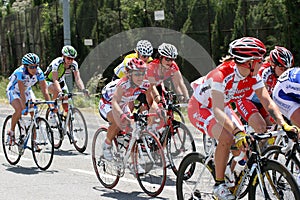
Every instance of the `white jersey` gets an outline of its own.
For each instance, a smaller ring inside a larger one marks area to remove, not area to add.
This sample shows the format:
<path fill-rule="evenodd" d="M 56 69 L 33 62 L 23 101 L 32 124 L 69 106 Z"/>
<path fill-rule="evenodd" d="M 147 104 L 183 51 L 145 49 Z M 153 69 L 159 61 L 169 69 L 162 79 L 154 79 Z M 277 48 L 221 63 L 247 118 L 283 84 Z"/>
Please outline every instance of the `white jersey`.
<path fill-rule="evenodd" d="M 282 113 L 283 114 L 290 119 L 290 117 L 295 110 L 300 107 L 300 68 L 296 67 L 288 70 L 283 73 L 278 79 L 273 91 L 273 99 L 274 101 L 277 105 Z"/>
<path fill-rule="evenodd" d="M 46 80 L 45 79 L 44 74 L 40 67 L 37 68 L 36 73 L 34 76 L 30 75 L 26 67 L 22 65 L 13 72 L 9 78 L 9 81 L 6 91 L 14 91 L 18 93 L 20 93 L 19 87 L 18 85 L 18 81 L 22 81 L 25 87 L 25 92 L 31 90 L 31 86 L 35 85 L 38 81 Z"/>

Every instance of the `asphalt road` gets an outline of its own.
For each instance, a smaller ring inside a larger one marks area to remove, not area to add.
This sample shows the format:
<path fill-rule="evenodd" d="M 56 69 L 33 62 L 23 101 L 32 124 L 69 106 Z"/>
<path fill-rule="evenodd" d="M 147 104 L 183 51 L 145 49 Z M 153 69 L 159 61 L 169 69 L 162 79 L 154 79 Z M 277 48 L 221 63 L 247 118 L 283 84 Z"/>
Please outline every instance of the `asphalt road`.
<path fill-rule="evenodd" d="M 21 199 L 25 200 L 30 199 L 46 200 L 53 199 L 65 200 L 94 199 L 108 200 L 117 199 L 149 199 L 150 197 L 145 194 L 139 186 L 137 181 L 132 174 L 129 173 L 129 170 L 114 189 L 107 189 L 103 187 L 97 179 L 93 169 L 91 157 L 91 143 L 93 135 L 99 126 L 106 124 L 100 117 L 96 109 L 81 109 L 85 117 L 88 127 L 89 137 L 87 150 L 83 154 L 76 151 L 74 147 L 65 139 L 60 150 L 56 150 L 52 165 L 47 171 L 42 171 L 37 168 L 33 160 L 30 150 L 26 150 L 24 155 L 18 164 L 14 166 L 10 165 L 6 160 L 3 153 L 2 144 L 0 144 L 0 199 L 10 200 Z M 172 171 L 168 168 L 168 176 L 166 185 L 162 193 L 157 197 L 152 199 L 176 199 L 175 183 L 176 179 Z M 0 123 L 1 133 L 4 119 L 8 114 L 12 113 L 12 108 L 8 105 L 0 103 Z M 201 141 L 197 139 L 195 143 L 200 144 Z"/>

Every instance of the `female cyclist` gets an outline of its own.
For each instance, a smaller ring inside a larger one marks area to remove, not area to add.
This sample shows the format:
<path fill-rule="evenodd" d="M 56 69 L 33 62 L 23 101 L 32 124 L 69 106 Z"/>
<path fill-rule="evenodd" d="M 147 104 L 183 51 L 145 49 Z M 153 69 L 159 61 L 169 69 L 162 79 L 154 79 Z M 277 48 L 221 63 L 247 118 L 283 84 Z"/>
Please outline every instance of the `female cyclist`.
<path fill-rule="evenodd" d="M 28 53 L 23 56 L 22 61 L 22 65 L 13 72 L 9 78 L 9 82 L 6 90 L 6 94 L 10 103 L 14 110 L 12 117 L 11 128 L 8 134 L 9 142 L 12 146 L 14 143 L 14 134 L 15 128 L 17 121 L 21 118 L 22 110 L 25 109 L 26 102 L 30 100 L 35 100 L 35 97 L 31 87 L 32 86 L 39 82 L 40 87 L 44 97 L 46 100 L 50 100 L 50 96 L 49 96 L 45 79 L 44 74 L 39 65 L 40 59 L 36 54 L 32 53 Z"/>
<path fill-rule="evenodd" d="M 214 194 L 218 199 L 225 200 L 236 199 L 225 184 L 224 177 L 225 168 L 228 161 L 231 145 L 235 144 L 242 152 L 248 148 L 246 137 L 242 124 L 240 120 L 231 108 L 230 103 L 234 102 L 247 121 L 256 131 L 262 133 L 266 131 L 266 124 L 256 108 L 249 99 L 248 104 L 241 104 L 241 100 L 245 100 L 251 96 L 254 90 L 263 106 L 271 115 L 276 120 L 279 125 L 283 126 L 285 130 L 296 130 L 285 122 L 278 108 L 269 95 L 261 79 L 257 74 L 259 69 L 262 65 L 263 57 L 266 52 L 265 45 L 258 39 L 251 37 L 244 37 L 230 42 L 229 49 L 230 57 L 225 60 L 216 68 L 211 71 L 205 76 L 200 78 L 191 84 L 194 90 L 193 95 L 189 102 L 188 113 L 189 118 L 193 125 L 201 131 L 218 140 L 218 144 L 215 151 L 215 166 L 216 180 L 214 190 Z"/>
<path fill-rule="evenodd" d="M 130 110 L 128 106 L 129 102 L 134 101 L 140 94 L 145 92 L 150 86 L 148 80 L 145 80 L 145 76 L 147 65 L 141 60 L 136 58 L 132 58 L 126 65 L 126 76 L 120 79 L 111 82 L 104 87 L 102 91 L 102 97 L 99 102 L 99 113 L 103 119 L 109 122 L 109 125 L 106 138 L 103 147 L 103 155 L 104 159 L 111 161 L 113 157 L 111 150 L 112 144 L 111 146 L 112 141 L 121 129 L 123 129 L 130 124 L 131 120 L 128 118 L 128 114 L 130 114 Z M 139 169 L 142 167 L 138 167 L 138 173 L 143 173 L 144 169 Z"/>

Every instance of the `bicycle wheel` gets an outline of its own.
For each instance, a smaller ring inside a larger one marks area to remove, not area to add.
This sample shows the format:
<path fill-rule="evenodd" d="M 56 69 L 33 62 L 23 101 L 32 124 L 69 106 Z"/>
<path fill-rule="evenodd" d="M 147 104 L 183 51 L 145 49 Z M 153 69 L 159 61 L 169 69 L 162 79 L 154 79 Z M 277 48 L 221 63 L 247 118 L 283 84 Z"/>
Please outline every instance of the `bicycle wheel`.
<path fill-rule="evenodd" d="M 119 180 L 119 176 L 114 175 L 109 171 L 111 170 L 108 162 L 105 162 L 105 161 L 101 159 L 103 154 L 103 146 L 107 133 L 107 128 L 99 128 L 94 135 L 92 143 L 92 157 L 93 167 L 97 177 L 101 184 L 105 187 L 111 189 L 116 186 Z M 113 147 L 111 148 L 115 149 L 116 147 L 115 142 L 113 142 Z"/>
<path fill-rule="evenodd" d="M 175 175 L 177 175 L 178 170 L 180 163 L 185 156 L 190 153 L 195 152 L 196 152 L 196 147 L 195 142 L 191 133 L 187 127 L 182 123 L 177 121 L 172 121 L 173 127 L 173 132 L 170 127 L 169 130 L 167 144 L 167 155 L 171 165 L 171 167 Z"/>
<path fill-rule="evenodd" d="M 175 108 L 173 108 L 173 112 L 174 118 L 175 120 L 180 122 L 185 123 L 185 120 L 183 115 L 179 109 Z"/>
<path fill-rule="evenodd" d="M 56 126 L 55 124 L 50 124 L 51 130 L 52 128 L 53 136 L 53 141 L 54 147 L 55 149 L 59 149 L 61 147 L 64 137 L 63 130 L 61 126 L 62 122 L 60 118 L 58 113 L 55 113 Z M 49 119 L 49 114 L 50 112 L 49 107 L 46 112 L 46 113 L 45 117 L 48 122 Z"/>
<path fill-rule="evenodd" d="M 10 116 L 7 116 L 4 122 L 2 132 L 2 142 L 3 150 L 6 160 L 12 165 L 16 165 L 19 161 L 21 157 L 21 155 L 19 152 L 19 146 L 21 149 L 21 146 L 19 145 L 21 133 L 21 127 L 19 122 L 17 122 L 15 129 L 15 143 L 14 145 L 10 145 L 9 143 L 9 139 L 7 134 L 11 127 L 11 121 L 12 115 L 8 115 Z"/>
<path fill-rule="evenodd" d="M 180 165 L 176 181 L 176 189 L 177 199 L 180 200 L 189 199 L 187 200 L 194 199 L 209 200 L 213 199 L 213 187 L 215 183 L 214 177 L 215 172 L 214 167 L 212 160 L 209 161 L 207 165 L 205 165 L 205 156 L 199 153 L 195 152 L 196 153 L 191 153 L 186 156 L 182 161 Z M 189 173 L 192 171 L 194 173 Z"/>
<path fill-rule="evenodd" d="M 283 152 L 281 151 L 282 147 L 283 146 L 272 145 L 274 146 L 269 146 L 263 153 L 262 155 L 267 157 L 267 158 L 276 160 L 284 166 L 286 166 L 288 170 L 289 170 L 296 180 L 297 180 L 300 174 L 300 162 L 297 156 L 296 157 L 297 151 L 296 154 L 291 154 L 287 155 Z"/>
<path fill-rule="evenodd" d="M 53 137 L 53 133 L 47 121 L 43 118 L 38 117 L 36 120 L 37 124 L 37 126 L 34 125 L 32 129 L 31 139 L 32 145 L 32 152 L 34 160 L 39 169 L 44 170 L 48 169 L 52 163 L 54 152 Z"/>
<path fill-rule="evenodd" d="M 133 150 L 133 155 L 132 155 L 134 166 L 136 176 L 139 184 L 143 191 L 148 195 L 153 197 L 159 195 L 162 191 L 164 187 L 166 180 L 166 166 L 163 149 L 159 141 L 156 136 L 152 133 L 147 131 L 141 131 L 139 139 L 135 143 Z M 140 175 L 137 170 L 139 164 L 146 172 Z"/>
<path fill-rule="evenodd" d="M 214 148 L 215 143 L 216 145 L 216 140 L 210 137 L 206 134 L 202 134 L 203 136 L 203 143 L 204 151 L 205 155 L 207 155 L 211 152 L 212 148 Z"/>
<path fill-rule="evenodd" d="M 74 140 L 73 144 L 75 148 L 77 151 L 82 153 L 86 150 L 88 139 L 88 134 L 86 122 L 83 115 L 78 108 L 73 108 L 72 112 L 73 114 L 71 117 L 70 130 L 72 131 Z"/>
<path fill-rule="evenodd" d="M 257 175 L 257 173 L 253 174 L 253 175 L 250 181 L 249 194 L 249 200 L 262 199 L 282 199 L 280 200 L 287 199 L 293 199 L 297 200 L 300 199 L 300 190 L 295 179 L 287 169 L 287 168 L 282 165 L 278 162 L 273 160 L 265 159 L 261 167 L 261 174 Z M 260 178 L 261 178 L 263 183 L 260 183 Z M 264 185 L 263 189 L 262 190 L 261 185 Z"/>

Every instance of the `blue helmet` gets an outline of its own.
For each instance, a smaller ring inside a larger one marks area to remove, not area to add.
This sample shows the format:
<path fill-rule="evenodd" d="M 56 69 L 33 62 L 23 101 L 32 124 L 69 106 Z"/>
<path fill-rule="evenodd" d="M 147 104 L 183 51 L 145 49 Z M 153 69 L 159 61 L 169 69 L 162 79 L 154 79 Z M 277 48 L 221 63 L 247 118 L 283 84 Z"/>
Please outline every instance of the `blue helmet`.
<path fill-rule="evenodd" d="M 40 60 L 40 59 L 36 54 L 32 53 L 28 53 L 24 55 L 22 59 L 22 64 L 25 65 L 39 64 Z"/>

